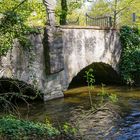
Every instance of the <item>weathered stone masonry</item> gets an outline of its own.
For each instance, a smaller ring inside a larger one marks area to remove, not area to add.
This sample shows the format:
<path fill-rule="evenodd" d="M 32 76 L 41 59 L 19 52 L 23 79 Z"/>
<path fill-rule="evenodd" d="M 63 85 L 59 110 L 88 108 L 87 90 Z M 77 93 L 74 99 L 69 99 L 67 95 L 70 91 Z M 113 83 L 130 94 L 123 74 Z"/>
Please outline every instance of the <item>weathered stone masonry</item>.
<path fill-rule="evenodd" d="M 1 56 L 0 71 L 0 78 L 4 77 L 11 79 L 16 79 L 32 85 L 35 86 L 44 93 L 44 100 L 49 100 L 54 98 L 63 97 L 63 91 L 67 89 L 71 81 L 82 69 L 91 64 L 95 62 L 102 62 L 111 65 L 115 70 L 119 70 L 117 66 L 119 62 L 121 53 L 121 46 L 119 41 L 119 37 L 117 31 L 112 29 L 103 29 L 92 27 L 73 27 L 64 26 L 60 27 L 53 29 L 53 35 L 51 29 L 53 28 L 48 28 L 47 31 L 50 36 L 49 41 L 40 34 L 33 34 L 29 37 L 33 46 L 29 49 L 22 48 L 16 39 L 12 49 L 8 52 L 6 56 Z"/>

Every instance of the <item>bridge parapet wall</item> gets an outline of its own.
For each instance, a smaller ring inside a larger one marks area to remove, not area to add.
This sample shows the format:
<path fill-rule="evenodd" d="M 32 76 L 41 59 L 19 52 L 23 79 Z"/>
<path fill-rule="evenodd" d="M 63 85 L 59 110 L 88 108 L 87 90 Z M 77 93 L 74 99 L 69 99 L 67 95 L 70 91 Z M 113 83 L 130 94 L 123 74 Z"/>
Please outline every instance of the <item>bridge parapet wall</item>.
<path fill-rule="evenodd" d="M 67 75 L 68 83 L 73 79 L 73 77 L 77 75 L 82 69 L 91 64 L 95 62 L 102 62 L 111 65 L 114 70 L 118 71 L 118 66 L 120 58 L 121 52 L 121 47 L 119 39 L 118 31 L 113 29 L 104 28 L 104 29 L 97 27 L 63 27 L 63 46 L 64 58 L 64 62 L 65 70 Z"/>

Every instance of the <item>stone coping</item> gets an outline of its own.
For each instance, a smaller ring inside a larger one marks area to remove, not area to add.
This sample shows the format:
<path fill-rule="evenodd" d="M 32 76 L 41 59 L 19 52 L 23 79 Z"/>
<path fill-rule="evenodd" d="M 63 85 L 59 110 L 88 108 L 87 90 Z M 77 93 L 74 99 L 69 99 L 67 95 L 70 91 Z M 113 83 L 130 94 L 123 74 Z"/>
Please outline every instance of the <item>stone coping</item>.
<path fill-rule="evenodd" d="M 59 26 L 60 28 L 65 29 L 88 29 L 101 30 L 119 30 L 117 29 L 116 29 L 112 27 L 110 28 L 111 27 L 106 27 L 92 26 L 79 26 L 71 25 L 73 26 L 66 25 L 62 25 L 64 26 Z"/>

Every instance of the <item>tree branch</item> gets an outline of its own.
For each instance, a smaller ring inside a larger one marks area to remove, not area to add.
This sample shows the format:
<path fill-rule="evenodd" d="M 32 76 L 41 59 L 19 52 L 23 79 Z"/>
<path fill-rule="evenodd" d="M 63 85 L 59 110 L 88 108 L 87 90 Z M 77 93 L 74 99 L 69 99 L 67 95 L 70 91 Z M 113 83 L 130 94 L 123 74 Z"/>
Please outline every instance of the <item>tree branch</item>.
<path fill-rule="evenodd" d="M 124 10 L 129 6 L 130 6 L 130 4 L 134 1 L 136 0 L 132 0 L 126 5 L 128 6 L 123 7 L 122 9 L 118 10 L 119 11 L 115 13 L 118 14 Z"/>
<path fill-rule="evenodd" d="M 23 1 L 13 8 L 12 12 L 13 12 L 20 7 L 23 3 L 27 1 L 28 0 L 23 0 Z"/>

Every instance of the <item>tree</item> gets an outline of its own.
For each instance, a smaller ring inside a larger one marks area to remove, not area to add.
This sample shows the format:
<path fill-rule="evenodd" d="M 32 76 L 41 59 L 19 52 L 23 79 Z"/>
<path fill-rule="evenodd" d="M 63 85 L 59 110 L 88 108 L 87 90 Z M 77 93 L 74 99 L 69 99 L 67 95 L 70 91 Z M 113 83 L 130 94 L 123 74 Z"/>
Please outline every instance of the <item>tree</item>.
<path fill-rule="evenodd" d="M 60 25 L 66 25 L 67 21 L 68 8 L 67 5 L 67 0 L 61 0 L 61 10 L 60 21 Z"/>
<path fill-rule="evenodd" d="M 19 0 L 4 0 L 0 1 L 0 43 L 0 56 L 6 54 L 9 49 L 13 46 L 13 41 L 16 37 L 23 47 L 31 46 L 30 45 L 26 35 L 33 31 L 36 31 L 34 30 L 35 28 L 33 27 L 39 26 L 43 26 L 46 18 L 44 18 L 45 16 L 44 8 L 42 4 L 43 3 L 38 3 L 38 0 L 31 1 L 27 0 L 23 0 L 21 3 Z M 33 13 L 37 13 L 36 14 L 34 17 Z M 43 22 L 42 20 L 43 18 Z M 38 22 L 39 21 L 41 22 Z"/>
<path fill-rule="evenodd" d="M 120 19 L 121 25 L 127 25 L 125 24 L 129 25 L 133 25 L 133 27 L 136 23 L 136 25 L 140 25 L 140 17 L 139 19 L 140 15 L 140 4 L 139 0 L 135 0 L 125 11 L 126 12 L 123 12 Z M 136 15 L 136 21 L 134 22 L 133 23 L 132 16 L 133 13 L 137 14 Z"/>
<path fill-rule="evenodd" d="M 111 3 L 112 7 L 111 9 L 113 13 L 113 26 L 116 27 L 119 21 L 118 21 L 121 15 L 123 15 L 124 11 L 125 13 L 126 11 L 136 0 L 122 0 L 124 1 L 118 0 L 114 0 L 112 4 Z"/>
<path fill-rule="evenodd" d="M 44 0 L 44 4 L 45 4 L 48 18 L 48 25 L 51 26 L 55 26 L 56 24 L 55 14 L 56 2 L 55 0 Z"/>
<path fill-rule="evenodd" d="M 91 15 L 94 17 L 99 17 L 103 16 L 110 15 L 110 12 L 109 3 L 108 3 L 104 0 L 97 0 L 99 1 L 95 1 L 97 2 L 93 4 L 90 14 Z"/>
<path fill-rule="evenodd" d="M 69 24 L 69 21 L 77 19 L 79 14 L 78 9 L 80 9 L 84 2 L 82 1 L 84 0 L 78 0 L 77 2 L 72 0 L 58 0 L 57 3 L 56 9 L 55 11 L 57 22 L 57 23 L 61 25 Z"/>
<path fill-rule="evenodd" d="M 113 19 L 113 26 L 116 27 L 122 25 L 122 22 L 125 14 L 125 17 L 127 14 L 127 18 L 132 16 L 130 15 L 133 14 L 129 12 L 133 11 L 136 7 L 134 8 L 133 9 L 134 4 L 136 6 L 139 0 L 97 0 L 95 4 L 94 2 L 92 9 L 92 12 L 91 12 L 95 17 L 98 16 L 102 15 L 102 16 L 106 15 L 110 15 Z M 137 9 L 139 9 L 138 6 L 137 7 Z M 129 24 L 129 22 L 126 23 Z M 130 9 L 131 7 L 131 11 Z"/>

